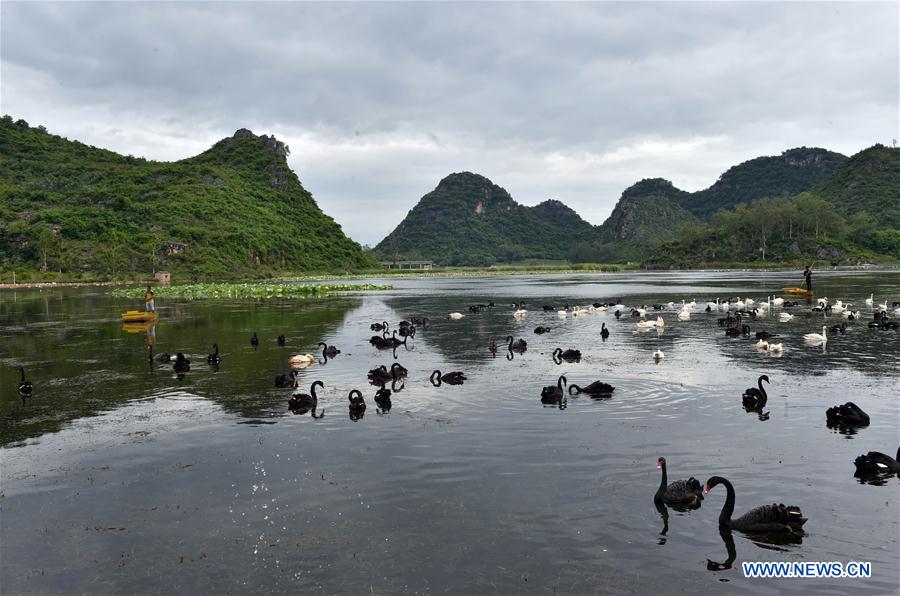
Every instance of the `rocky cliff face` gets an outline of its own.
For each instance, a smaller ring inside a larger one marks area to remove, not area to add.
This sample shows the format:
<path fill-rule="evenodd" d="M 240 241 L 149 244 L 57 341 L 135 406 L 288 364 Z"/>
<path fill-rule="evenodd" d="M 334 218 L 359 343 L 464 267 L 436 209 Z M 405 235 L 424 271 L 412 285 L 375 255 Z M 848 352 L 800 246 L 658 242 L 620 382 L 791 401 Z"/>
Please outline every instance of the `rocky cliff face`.
<path fill-rule="evenodd" d="M 646 245 L 658 245 L 674 236 L 681 224 L 696 219 L 680 206 L 678 202 L 691 194 L 674 187 L 670 181 L 657 178 L 642 180 L 625 190 L 610 216 L 601 227 L 601 232 L 609 238 L 633 240 Z"/>

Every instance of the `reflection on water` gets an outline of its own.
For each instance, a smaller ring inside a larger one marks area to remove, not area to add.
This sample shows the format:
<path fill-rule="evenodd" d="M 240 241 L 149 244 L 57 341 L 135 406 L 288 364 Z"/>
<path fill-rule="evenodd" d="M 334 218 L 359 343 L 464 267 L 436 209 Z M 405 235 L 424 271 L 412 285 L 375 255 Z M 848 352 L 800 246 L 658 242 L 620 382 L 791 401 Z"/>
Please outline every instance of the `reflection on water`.
<path fill-rule="evenodd" d="M 717 322 L 722 312 L 705 312 L 705 301 L 738 296 L 760 299 L 796 282 L 795 275 L 762 273 L 663 273 L 395 280 L 392 292 L 313 302 L 159 303 L 160 322 L 143 330 L 123 329 L 118 313 L 132 305 L 95 290 L 0 292 L 0 430 L 4 545 L 0 577 L 8 593 L 85 592 L 334 592 L 573 593 L 701 591 L 806 592 L 808 585 L 774 580 L 747 580 L 733 567 L 738 553 L 747 560 L 871 560 L 876 576 L 853 584 L 858 592 L 889 593 L 899 581 L 897 476 L 860 483 L 853 477 L 855 456 L 872 450 L 893 453 L 897 445 L 900 333 L 866 326 L 873 314 L 863 306 L 859 322 L 794 306 L 789 321 L 773 314 L 745 321 L 753 332 L 731 338 Z M 810 519 L 803 542 L 772 545 L 760 537 L 716 534 L 724 494 L 712 493 L 699 511 L 681 512 L 652 507 L 660 455 L 697 475 L 724 472 L 742 487 L 737 506 L 770 502 L 796 502 Z M 861 304 L 868 295 L 900 297 L 900 274 L 880 272 L 818 275 L 821 294 Z M 612 311 L 544 312 L 542 307 L 614 301 L 630 306 L 675 303 L 660 313 L 666 326 L 639 333 L 629 308 L 618 320 Z M 317 379 L 325 383 L 315 408 L 288 410 L 293 387 L 274 387 L 273 377 L 291 372 L 291 356 L 310 354 L 314 359 L 294 369 L 303 392 Z M 872 416 L 869 428 L 825 428 L 825 408 L 851 399 Z M 582 388 L 597 380 L 616 386 L 613 395 L 566 395 L 545 406 L 540 391 L 562 376 Z M 430 319 L 382 351 L 370 343 L 373 322 L 389 322 L 391 338 L 399 320 Z M 765 411 L 744 412 L 741 395 L 763 373 L 771 379 Z M 382 383 L 370 383 L 367 371 L 401 361 L 409 375 L 383 383 L 390 401 L 374 399 Z M 844 321 L 848 331 L 828 336 L 827 349 L 803 344 L 803 335 Z M 23 365 L 36 390 L 24 406 L 13 388 Z M 433 386 L 428 377 L 435 370 L 464 372 L 464 384 Z M 191 362 L 183 374 L 149 356 L 180 352 Z M 755 332 L 775 334 L 784 352 L 757 351 Z M 349 390 L 361 390 L 367 409 L 349 408 Z M 688 320 L 677 319 L 682 299 L 699 305 Z M 552 358 L 555 348 L 580 350 L 581 359 Z M 526 339 L 527 351 L 508 351 L 507 336 Z M 846 590 L 840 581 L 818 580 L 818 590 Z M 217 367 L 206 362 L 214 342 L 223 356 Z M 322 353 L 320 341 L 340 348 L 336 358 Z M 514 318 L 511 303 L 523 303 L 529 314 Z"/>

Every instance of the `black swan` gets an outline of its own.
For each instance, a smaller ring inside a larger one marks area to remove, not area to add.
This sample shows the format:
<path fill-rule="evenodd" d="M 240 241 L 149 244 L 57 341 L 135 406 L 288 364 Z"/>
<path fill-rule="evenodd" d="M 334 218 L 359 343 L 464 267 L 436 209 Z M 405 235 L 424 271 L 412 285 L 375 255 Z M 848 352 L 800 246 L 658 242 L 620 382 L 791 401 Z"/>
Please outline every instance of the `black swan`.
<path fill-rule="evenodd" d="M 179 352 L 176 356 L 175 360 L 173 364 L 173 370 L 178 373 L 184 373 L 190 371 L 190 360 L 185 357 L 184 354 Z"/>
<path fill-rule="evenodd" d="M 898 448 L 896 459 L 880 452 L 871 451 L 864 455 L 858 456 L 854 462 L 856 469 L 855 476 L 868 476 L 882 474 L 889 474 L 900 473 L 900 448 Z"/>
<path fill-rule="evenodd" d="M 520 338 L 520 339 L 514 341 L 512 336 L 507 336 L 508 350 L 512 352 L 523 352 L 527 350 L 527 344 L 526 340 Z"/>
<path fill-rule="evenodd" d="M 317 346 L 322 346 L 323 348 L 322 352 L 323 356 L 332 358 L 339 354 L 340 354 L 340 350 L 333 345 L 329 346 L 324 342 L 318 342 Z"/>
<path fill-rule="evenodd" d="M 848 402 L 842 405 L 836 405 L 826 410 L 826 417 L 828 424 L 835 425 L 868 426 L 870 423 L 870 417 L 860 408 L 854 402 Z"/>
<path fill-rule="evenodd" d="M 390 369 L 391 376 L 395 380 L 408 375 L 408 370 L 397 362 L 394 362 Z"/>
<path fill-rule="evenodd" d="M 719 526 L 750 533 L 794 533 L 801 532 L 803 524 L 808 520 L 802 516 L 800 508 L 796 506 L 786 506 L 782 504 L 763 505 L 752 509 L 737 519 L 732 519 L 735 502 L 735 493 L 733 485 L 726 478 L 714 476 L 708 479 L 706 485 L 706 493 L 710 492 L 712 488 L 720 484 L 724 484 L 727 490 L 727 497 L 719 517 Z"/>
<path fill-rule="evenodd" d="M 250 344 L 255 348 L 259 346 L 259 339 L 256 333 L 257 332 L 254 332 L 250 340 Z"/>
<path fill-rule="evenodd" d="M 543 334 L 548 332 L 551 331 L 551 328 L 543 326 L 539 326 L 534 329 L 534 333 L 537 334 Z"/>
<path fill-rule="evenodd" d="M 544 312 L 551 312 L 555 310 L 556 310 L 554 306 L 550 305 L 544 305 L 543 304 L 542 309 Z"/>
<path fill-rule="evenodd" d="M 568 387 L 569 394 L 582 393 L 590 395 L 610 395 L 616 388 L 607 383 L 599 381 L 595 381 L 583 388 L 576 384 L 573 384 Z"/>
<path fill-rule="evenodd" d="M 316 381 L 312 383 L 310 390 L 310 394 L 296 393 L 290 398 L 288 404 L 290 409 L 307 408 L 315 408 L 318 402 L 316 391 L 317 386 L 324 388 L 324 383 L 321 381 Z"/>
<path fill-rule="evenodd" d="M 298 371 L 292 371 L 288 374 L 283 374 L 275 376 L 275 388 L 282 388 L 293 387 L 295 384 Z"/>
<path fill-rule="evenodd" d="M 609 330 L 606 327 L 605 323 L 606 322 L 602 323 L 601 333 L 601 337 L 604 339 L 608 338 L 609 334 Z"/>
<path fill-rule="evenodd" d="M 434 370 L 430 377 L 430 380 L 434 386 L 439 387 L 442 382 L 452 385 L 458 385 L 463 383 L 467 379 L 462 371 L 455 371 L 442 374 L 440 370 Z"/>
<path fill-rule="evenodd" d="M 389 347 L 396 347 L 400 345 L 406 345 L 408 337 L 404 337 L 403 342 L 396 338 L 397 332 L 395 329 L 391 338 L 386 338 L 386 343 L 387 341 Z"/>
<path fill-rule="evenodd" d="M 560 348 L 556 348 L 552 355 L 553 359 L 559 363 L 559 361 L 563 360 L 571 362 L 572 361 L 579 361 L 581 358 L 581 354 L 580 350 L 571 349 L 567 349 L 564 351 Z"/>
<path fill-rule="evenodd" d="M 390 410 L 392 406 L 391 397 L 392 391 L 386 388 L 384 382 L 382 382 L 374 397 L 374 400 L 379 407 L 384 411 Z"/>
<path fill-rule="evenodd" d="M 760 331 L 755 334 L 756 339 L 762 339 L 767 340 L 769 339 L 778 337 L 777 334 L 770 333 L 765 331 Z"/>
<path fill-rule="evenodd" d="M 832 326 L 828 328 L 828 330 L 834 333 L 846 334 L 847 323 L 841 323 L 841 324 Z"/>
<path fill-rule="evenodd" d="M 685 507 L 694 509 L 700 507 L 700 503 L 703 499 L 703 490 L 697 478 L 691 477 L 687 480 L 677 480 L 667 485 L 667 474 L 666 461 L 664 457 L 659 457 L 657 466 L 661 471 L 661 481 L 658 489 L 654 496 L 654 501 L 664 503 L 668 505 Z"/>
<path fill-rule="evenodd" d="M 388 370 L 384 364 L 378 367 L 370 370 L 367 375 L 371 382 L 376 385 L 381 383 L 382 381 L 386 382 L 393 379 L 393 375 Z"/>
<path fill-rule="evenodd" d="M 277 340 L 277 344 L 280 346 L 284 347 L 286 344 L 286 339 L 285 335 L 282 334 L 278 336 Z"/>
<path fill-rule="evenodd" d="M 404 326 L 399 329 L 399 334 L 403 337 L 415 337 L 416 332 L 416 328 L 415 324 L 410 326 Z"/>
<path fill-rule="evenodd" d="M 207 359 L 208 365 L 218 365 L 221 361 L 221 357 L 219 354 L 219 350 L 218 345 L 213 343 L 214 352 L 208 355 Z"/>
<path fill-rule="evenodd" d="M 159 363 L 167 363 L 173 360 L 172 356 L 169 354 L 164 352 L 153 357 L 153 360 Z"/>
<path fill-rule="evenodd" d="M 742 396 L 743 404 L 745 408 L 755 410 L 763 408 L 767 402 L 767 394 L 762 385 L 763 380 L 770 384 L 769 376 L 765 375 L 761 375 L 758 379 L 758 388 L 753 387 L 746 389 Z"/>
<path fill-rule="evenodd" d="M 555 404 L 560 402 L 564 397 L 563 385 L 567 385 L 567 380 L 565 376 L 560 376 L 556 385 L 545 386 L 542 390 L 541 395 L 541 401 L 545 404 Z"/>
<path fill-rule="evenodd" d="M 388 322 L 384 321 L 380 323 L 374 323 L 370 325 L 370 330 L 375 331 L 384 331 L 388 330 Z"/>
<path fill-rule="evenodd" d="M 351 412 L 360 412 L 366 410 L 366 404 L 363 397 L 361 392 L 357 389 L 353 389 L 348 393 L 349 408 Z"/>
<path fill-rule="evenodd" d="M 24 399 L 31 396 L 33 391 L 33 386 L 31 382 L 26 380 L 24 367 L 19 367 L 20 375 L 20 381 L 18 385 L 18 392 L 20 396 Z"/>

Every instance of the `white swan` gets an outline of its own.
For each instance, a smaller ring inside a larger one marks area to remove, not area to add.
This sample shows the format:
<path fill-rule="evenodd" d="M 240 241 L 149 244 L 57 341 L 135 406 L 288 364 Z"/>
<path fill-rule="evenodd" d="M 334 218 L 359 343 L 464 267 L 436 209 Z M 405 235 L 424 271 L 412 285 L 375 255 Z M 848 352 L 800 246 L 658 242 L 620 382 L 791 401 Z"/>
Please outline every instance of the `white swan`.
<path fill-rule="evenodd" d="M 457 320 L 463 318 L 464 316 L 462 313 L 458 312 L 452 312 L 448 314 L 448 318 L 452 320 Z"/>
<path fill-rule="evenodd" d="M 660 316 L 658 316 L 656 320 L 656 326 L 659 327 L 663 327 L 665 326 L 665 322 L 663 318 Z"/>
<path fill-rule="evenodd" d="M 887 311 L 888 309 L 887 305 L 887 301 L 885 298 L 885 302 L 880 304 L 878 304 L 878 309 L 881 311 Z"/>
<path fill-rule="evenodd" d="M 784 300 L 783 298 L 779 297 L 772 299 L 772 302 L 774 305 L 779 307 L 783 306 Z"/>
<path fill-rule="evenodd" d="M 658 362 L 664 358 L 665 356 L 663 352 L 658 349 L 653 353 L 653 357 L 656 362 Z"/>
<path fill-rule="evenodd" d="M 853 316 L 855 320 L 860 318 L 860 311 L 853 311 L 848 309 L 843 312 L 843 317 L 848 318 L 851 316 Z"/>
<path fill-rule="evenodd" d="M 786 312 L 783 312 L 779 314 L 779 321 L 782 322 L 788 322 L 795 316 L 791 314 Z"/>
<path fill-rule="evenodd" d="M 760 339 L 756 344 L 756 348 L 763 351 L 768 350 L 769 346 L 768 342 L 765 340 Z"/>
<path fill-rule="evenodd" d="M 309 366 L 315 362 L 315 358 L 312 354 L 298 355 L 300 354 L 290 357 L 289 362 L 290 366 L 296 368 L 304 368 Z"/>
<path fill-rule="evenodd" d="M 783 344 L 781 343 L 776 344 L 772 343 L 773 344 L 769 344 L 768 348 L 769 352 L 774 353 L 782 353 L 783 349 Z"/>
<path fill-rule="evenodd" d="M 655 321 L 638 321 L 636 324 L 636 328 L 639 330 L 648 330 L 653 328 L 657 325 Z"/>
<path fill-rule="evenodd" d="M 513 314 L 513 316 L 517 318 L 521 318 L 527 315 L 528 311 L 524 309 L 517 309 Z"/>
<path fill-rule="evenodd" d="M 868 306 L 872 306 L 874 302 L 874 295 L 870 293 L 870 297 L 865 300 L 866 305 Z"/>
<path fill-rule="evenodd" d="M 825 343 L 827 342 L 827 336 L 826 334 L 827 326 L 822 326 L 822 334 L 809 333 L 804 335 L 804 339 L 806 342 L 814 344 Z"/>
<path fill-rule="evenodd" d="M 691 319 L 691 315 L 690 311 L 686 310 L 681 310 L 677 316 L 678 321 L 686 321 Z"/>

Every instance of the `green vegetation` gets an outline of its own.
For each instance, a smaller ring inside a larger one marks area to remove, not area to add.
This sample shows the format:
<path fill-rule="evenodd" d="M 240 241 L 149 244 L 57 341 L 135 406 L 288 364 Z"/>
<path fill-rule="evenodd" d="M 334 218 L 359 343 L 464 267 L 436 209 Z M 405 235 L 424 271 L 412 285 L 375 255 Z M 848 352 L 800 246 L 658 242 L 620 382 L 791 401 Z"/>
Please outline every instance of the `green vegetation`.
<path fill-rule="evenodd" d="M 653 266 L 673 266 L 681 268 L 696 268 L 712 263 L 739 263 L 778 264 L 819 262 L 831 265 L 888 262 L 900 260 L 900 230 L 876 229 L 872 216 L 861 210 L 848 219 L 842 216 L 834 205 L 809 191 L 791 198 L 761 199 L 748 206 L 741 203 L 733 211 L 718 211 L 710 224 L 698 222 L 683 224 L 676 239 L 662 245 L 646 262 Z"/>
<path fill-rule="evenodd" d="M 0 269 L 28 273 L 56 272 L 76 277 L 89 272 L 95 279 L 128 277 L 141 270 L 148 276 L 157 269 L 173 270 L 177 277 L 195 279 L 238 277 L 261 278 L 287 271 L 334 271 L 367 268 L 375 265 L 329 216 L 325 216 L 287 164 L 288 147 L 273 138 L 241 130 L 198 156 L 173 163 L 155 162 L 119 154 L 65 139 L 6 116 L 0 122 Z"/>
<path fill-rule="evenodd" d="M 871 247 L 884 253 L 892 245 L 896 251 L 897 234 L 900 234 L 900 149 L 877 144 L 854 155 L 848 160 L 830 177 L 822 181 L 811 190 L 814 194 L 832 203 L 838 212 L 852 219 L 864 212 L 871 221 L 873 228 L 880 228 L 876 233 L 883 238 L 874 242 L 882 248 Z M 879 242 L 887 242 L 882 247 Z"/>
<path fill-rule="evenodd" d="M 790 196 L 809 190 L 815 185 L 833 175 L 847 160 L 847 156 L 824 149 L 801 147 L 785 151 L 779 156 L 765 156 L 752 159 L 730 168 L 709 188 L 693 193 L 684 193 L 677 199 L 683 207 L 702 220 L 710 220 L 718 211 L 734 209 L 739 203 L 749 204 L 760 198 Z"/>
<path fill-rule="evenodd" d="M 361 284 L 304 284 L 280 283 L 276 284 L 220 283 L 218 284 L 197 284 L 166 286 L 160 286 L 153 289 L 155 297 L 194 300 L 221 299 L 290 299 L 318 297 L 339 293 L 394 289 L 389 285 Z M 145 290 L 141 288 L 122 288 L 111 291 L 113 296 L 122 298 L 143 299 Z"/>
<path fill-rule="evenodd" d="M 461 266 L 487 266 L 499 263 L 511 263 L 528 259 L 565 259 L 572 242 L 591 237 L 594 228 L 559 201 L 546 201 L 534 207 L 521 206 L 502 188 L 481 175 L 466 172 L 448 175 L 433 191 L 425 195 L 396 228 L 374 248 L 373 254 L 384 260 L 434 260 L 438 265 Z"/>

